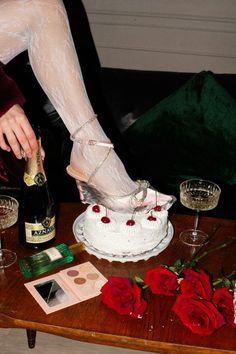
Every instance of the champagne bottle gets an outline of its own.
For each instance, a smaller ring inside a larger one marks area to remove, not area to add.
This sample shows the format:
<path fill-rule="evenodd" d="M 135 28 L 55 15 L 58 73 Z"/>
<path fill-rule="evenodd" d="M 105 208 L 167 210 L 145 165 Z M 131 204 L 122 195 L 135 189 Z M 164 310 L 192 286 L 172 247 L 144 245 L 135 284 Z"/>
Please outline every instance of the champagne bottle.
<path fill-rule="evenodd" d="M 56 228 L 55 227 L 55 205 L 49 189 L 47 180 L 43 165 L 41 154 L 41 145 L 40 130 L 38 126 L 34 127 L 34 128 L 38 143 L 38 149 L 33 153 L 32 157 L 27 159 L 24 174 L 19 209 L 19 242 L 25 247 L 33 249 L 39 249 L 48 247 L 55 239 Z"/>
<path fill-rule="evenodd" d="M 27 256 L 19 260 L 19 264 L 21 271 L 26 278 L 31 278 L 31 277 L 39 275 L 57 267 L 64 264 L 72 262 L 74 259 L 74 255 L 83 251 L 85 246 L 81 243 L 78 243 L 68 247 L 65 243 L 61 244 L 38 253 L 30 256 Z"/>

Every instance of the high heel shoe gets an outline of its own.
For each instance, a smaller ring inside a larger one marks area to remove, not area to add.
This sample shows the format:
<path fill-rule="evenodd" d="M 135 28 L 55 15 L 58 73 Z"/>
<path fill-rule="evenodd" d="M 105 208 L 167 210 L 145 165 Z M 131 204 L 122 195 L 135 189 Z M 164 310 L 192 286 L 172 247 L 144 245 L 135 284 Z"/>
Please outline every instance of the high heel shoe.
<path fill-rule="evenodd" d="M 167 209 L 175 202 L 175 197 L 162 194 L 153 189 L 147 180 L 140 180 L 136 181 L 137 187 L 135 190 L 128 194 L 122 196 L 109 194 L 104 191 L 99 191 L 91 181 L 107 159 L 111 151 L 114 147 L 111 142 L 102 142 L 94 140 L 84 140 L 76 138 L 76 136 L 81 129 L 87 124 L 93 121 L 96 117 L 96 115 L 79 127 L 71 137 L 72 141 L 82 144 L 86 144 L 92 146 L 100 146 L 108 148 L 107 152 L 92 172 L 89 177 L 84 176 L 83 174 L 73 168 L 71 165 L 67 166 L 67 172 L 71 177 L 75 178 L 80 194 L 81 202 L 87 204 L 100 204 L 114 211 L 129 213 L 142 211 L 147 211 L 147 212 L 157 205 L 157 204 L 163 206 Z M 148 189 L 153 191 L 155 196 L 152 203 L 146 200 Z"/>

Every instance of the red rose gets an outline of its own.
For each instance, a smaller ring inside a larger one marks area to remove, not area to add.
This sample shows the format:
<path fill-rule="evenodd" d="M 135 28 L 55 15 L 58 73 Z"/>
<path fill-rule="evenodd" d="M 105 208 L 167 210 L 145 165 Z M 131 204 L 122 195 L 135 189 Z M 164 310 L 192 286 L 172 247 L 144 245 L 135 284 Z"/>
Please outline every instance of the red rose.
<path fill-rule="evenodd" d="M 200 272 L 197 272 L 191 269 L 186 269 L 183 273 L 185 278 L 181 281 L 180 286 L 180 290 L 182 294 L 189 294 L 193 295 L 195 294 L 207 300 L 210 300 L 212 296 L 213 292 L 211 284 L 209 278 L 208 274 L 203 270 L 200 270 Z"/>
<path fill-rule="evenodd" d="M 141 298 L 141 290 L 136 283 L 133 286 L 129 279 L 118 277 L 109 277 L 107 283 L 103 286 L 101 290 L 103 302 L 110 308 L 122 315 L 129 315 L 136 318 L 142 318 L 143 314 L 146 309 L 147 304 L 145 300 Z"/>
<path fill-rule="evenodd" d="M 172 309 L 180 319 L 185 326 L 190 329 L 193 333 L 204 336 L 212 334 L 216 330 L 225 324 L 224 318 L 221 314 L 212 303 L 203 299 L 197 298 L 196 296 L 186 295 L 179 295 Z"/>
<path fill-rule="evenodd" d="M 158 266 L 153 269 L 147 271 L 145 276 L 144 283 L 148 285 L 150 288 L 153 294 L 156 294 L 169 295 L 173 296 L 175 291 L 178 287 L 178 279 L 176 274 L 166 268 L 162 266 Z"/>
<path fill-rule="evenodd" d="M 212 301 L 225 318 L 228 324 L 235 326 L 236 326 L 234 322 L 234 315 L 233 298 L 233 294 L 229 293 L 228 289 L 227 287 L 223 287 L 215 290 Z"/>

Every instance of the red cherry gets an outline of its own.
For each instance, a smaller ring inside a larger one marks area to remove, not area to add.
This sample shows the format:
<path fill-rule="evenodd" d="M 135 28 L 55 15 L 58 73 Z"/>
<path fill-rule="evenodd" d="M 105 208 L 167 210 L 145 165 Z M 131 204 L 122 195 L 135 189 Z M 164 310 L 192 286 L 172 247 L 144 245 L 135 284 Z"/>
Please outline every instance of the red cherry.
<path fill-rule="evenodd" d="M 154 208 L 154 211 L 161 211 L 161 206 L 160 205 L 156 205 Z"/>
<path fill-rule="evenodd" d="M 151 215 L 150 216 L 149 215 L 147 219 L 150 221 L 156 221 L 157 220 L 156 217 L 155 217 Z"/>
<path fill-rule="evenodd" d="M 127 220 L 126 225 L 129 226 L 133 226 L 135 223 L 136 222 L 132 219 L 128 219 L 130 220 Z"/>
<path fill-rule="evenodd" d="M 109 223 L 110 223 L 110 219 L 106 216 L 105 216 L 101 218 L 101 221 L 106 224 Z"/>
<path fill-rule="evenodd" d="M 92 208 L 92 209 L 95 213 L 99 213 L 100 212 L 100 208 L 99 205 L 94 205 Z"/>

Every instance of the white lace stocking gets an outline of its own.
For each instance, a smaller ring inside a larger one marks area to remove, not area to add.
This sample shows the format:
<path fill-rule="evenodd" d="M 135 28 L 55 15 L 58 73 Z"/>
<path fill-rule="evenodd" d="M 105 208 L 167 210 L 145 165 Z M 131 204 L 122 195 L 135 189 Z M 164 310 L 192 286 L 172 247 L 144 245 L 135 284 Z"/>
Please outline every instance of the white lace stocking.
<path fill-rule="evenodd" d="M 0 0 L 0 61 L 5 64 L 24 50 L 28 50 L 30 62 L 35 75 L 40 84 L 64 122 L 71 135 L 82 125 L 92 117 L 94 113 L 87 95 L 69 27 L 66 12 L 62 0 Z M 93 182 L 98 188 L 112 194 L 121 195 L 129 193 L 135 189 L 136 185 L 128 176 L 122 163 L 113 150 L 105 162 L 94 177 Z M 88 178 L 98 163 L 104 157 L 107 148 L 79 144 L 75 142 L 71 154 L 71 164 L 73 168 L 81 172 Z M 109 141 L 97 120 L 87 124 L 79 133 L 79 138 L 86 140 L 91 139 L 101 141 Z M 84 34 L 79 32 L 80 27 L 78 22 L 78 35 Z"/>

